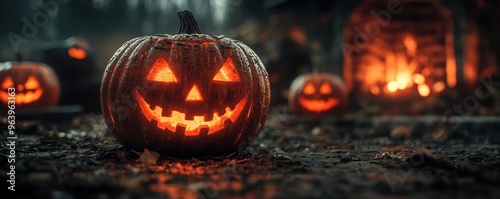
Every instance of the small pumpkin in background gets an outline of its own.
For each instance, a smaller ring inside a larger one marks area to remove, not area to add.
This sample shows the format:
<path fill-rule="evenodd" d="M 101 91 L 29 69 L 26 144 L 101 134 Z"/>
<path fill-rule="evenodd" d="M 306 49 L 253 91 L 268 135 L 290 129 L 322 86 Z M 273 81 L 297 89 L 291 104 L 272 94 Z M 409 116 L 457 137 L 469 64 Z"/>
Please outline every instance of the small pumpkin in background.
<path fill-rule="evenodd" d="M 2 109 L 7 109 L 8 101 L 14 99 L 16 109 L 30 109 L 54 106 L 58 104 L 60 93 L 60 84 L 57 76 L 52 68 L 42 63 L 21 61 L 9 62 L 0 63 L 0 101 L 2 105 Z M 15 88 L 15 96 L 10 98 L 9 94 L 9 88 Z"/>
<path fill-rule="evenodd" d="M 32 54 L 32 59 L 46 64 L 52 67 L 60 79 L 62 92 L 61 93 L 60 105 L 80 105 L 88 112 L 100 112 L 99 97 L 99 90 L 101 78 L 98 74 L 98 69 L 96 60 L 92 49 L 86 39 L 78 37 L 70 37 L 69 39 L 50 41 L 43 44 L 36 50 Z"/>
<path fill-rule="evenodd" d="M 181 23 L 181 27 L 177 35 L 160 35 L 139 37 L 126 42 L 115 54 L 108 63 L 101 86 L 101 104 L 104 117 L 110 130 L 121 143 L 130 148 L 141 151 L 146 148 L 165 155 L 180 156 L 194 156 L 227 154 L 246 148 L 256 138 L 266 119 L 270 100 L 270 92 L 268 75 L 260 59 L 249 47 L 238 41 L 222 36 L 201 33 L 192 14 L 188 11 L 178 13 Z"/>
<path fill-rule="evenodd" d="M 90 45 L 86 39 L 78 37 L 71 37 L 67 39 L 51 41 L 44 43 L 33 53 L 33 60 L 39 61 L 47 64 L 51 66 L 61 78 L 61 82 L 77 79 L 85 78 L 97 74 L 98 69 L 93 51 L 90 47 Z"/>
<path fill-rule="evenodd" d="M 289 106 L 292 111 L 300 115 L 331 115 L 340 116 L 344 114 L 347 108 L 347 94 L 342 80 L 336 75 L 324 72 L 317 73 L 303 74 L 294 79 L 289 90 Z"/>

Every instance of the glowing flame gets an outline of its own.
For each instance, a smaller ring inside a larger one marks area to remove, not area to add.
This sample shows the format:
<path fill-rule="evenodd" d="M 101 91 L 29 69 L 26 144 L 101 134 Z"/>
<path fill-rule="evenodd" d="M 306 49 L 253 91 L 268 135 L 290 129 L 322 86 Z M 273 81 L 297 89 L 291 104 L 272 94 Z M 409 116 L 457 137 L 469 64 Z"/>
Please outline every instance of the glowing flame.
<path fill-rule="evenodd" d="M 424 83 L 425 81 L 425 77 L 423 75 L 419 74 L 414 74 L 413 76 L 413 80 L 415 83 L 419 85 Z"/>
<path fill-rule="evenodd" d="M 456 67 L 456 61 L 454 55 L 454 49 L 452 48 L 446 48 L 446 52 L 447 56 L 446 61 L 446 73 L 447 83 L 449 87 L 455 87 L 457 82 L 456 78 L 457 74 Z M 453 34 L 447 34 L 446 37 L 446 43 L 452 43 L 453 41 Z"/>
<path fill-rule="evenodd" d="M 408 33 L 393 38 L 395 40 L 388 43 L 382 40 L 374 40 L 367 48 L 369 52 L 374 52 L 362 56 L 361 62 L 358 63 L 360 69 L 351 77 L 360 81 L 360 91 L 374 95 L 380 95 L 389 94 L 394 97 L 401 96 L 408 99 L 421 96 L 426 97 L 441 92 L 447 88 L 455 86 L 457 72 L 454 57 L 448 55 L 453 54 L 453 48 L 446 48 L 446 64 L 445 68 L 441 61 L 435 61 L 434 57 L 439 57 L 442 55 L 436 56 L 432 55 L 427 50 L 429 42 L 424 38 Z M 443 50 L 439 44 L 431 44 L 432 48 Z M 446 37 L 446 42 L 453 41 Z M 311 91 L 314 89 L 305 89 L 304 91 Z M 389 43 L 395 44 L 392 46 L 388 46 Z M 426 45 L 420 45 L 421 43 Z"/>
<path fill-rule="evenodd" d="M 404 39 L 404 46 L 406 47 L 408 55 L 414 56 L 416 54 L 417 44 L 417 43 L 413 35 L 406 35 Z"/>
<path fill-rule="evenodd" d="M 420 84 L 422 85 L 418 85 L 418 91 L 421 96 L 426 97 L 430 94 L 430 90 L 428 86 L 425 84 Z"/>
<path fill-rule="evenodd" d="M 375 85 L 370 88 L 370 92 L 374 95 L 379 95 L 380 93 L 380 88 L 377 86 Z"/>
<path fill-rule="evenodd" d="M 390 81 L 387 86 L 389 91 L 391 92 L 395 92 L 398 88 L 398 83 L 395 81 Z"/>
<path fill-rule="evenodd" d="M 432 87 L 433 91 L 437 93 L 443 91 L 445 88 L 446 87 L 445 83 L 440 81 L 441 82 L 436 82 Z"/>
<path fill-rule="evenodd" d="M 411 81 L 411 76 L 409 72 L 401 72 L 399 73 L 398 73 L 396 78 L 397 84 L 397 86 L 399 90 L 403 90 L 403 89 L 407 88 L 407 87 Z"/>

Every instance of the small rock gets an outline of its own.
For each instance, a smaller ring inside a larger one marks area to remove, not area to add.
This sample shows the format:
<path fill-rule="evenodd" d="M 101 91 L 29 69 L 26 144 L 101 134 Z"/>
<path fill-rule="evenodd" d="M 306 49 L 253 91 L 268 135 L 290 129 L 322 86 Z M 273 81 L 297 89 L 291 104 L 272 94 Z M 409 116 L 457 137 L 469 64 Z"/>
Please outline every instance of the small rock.
<path fill-rule="evenodd" d="M 314 136 L 321 136 L 325 134 L 325 130 L 323 128 L 319 127 L 316 127 L 312 129 L 311 134 Z"/>
<path fill-rule="evenodd" d="M 448 139 L 449 129 L 447 126 L 439 126 L 437 129 L 432 132 L 431 136 L 432 140 L 440 142 L 443 142 L 447 140 Z"/>
<path fill-rule="evenodd" d="M 157 152 L 148 150 L 149 149 L 144 149 L 144 151 L 141 155 L 137 161 L 140 163 L 142 163 L 148 166 L 155 165 L 157 164 L 157 160 L 158 160 L 160 156 Z"/>
<path fill-rule="evenodd" d="M 289 144 L 288 143 L 288 142 L 285 137 L 280 137 L 276 142 L 276 143 L 279 147 L 283 147 Z"/>
<path fill-rule="evenodd" d="M 66 133 L 64 132 L 59 132 L 57 135 L 57 137 L 62 138 L 66 137 Z"/>
<path fill-rule="evenodd" d="M 390 132 L 391 137 L 398 138 L 408 139 L 410 138 L 412 134 L 412 130 L 408 126 L 404 125 L 400 125 L 396 127 Z"/>

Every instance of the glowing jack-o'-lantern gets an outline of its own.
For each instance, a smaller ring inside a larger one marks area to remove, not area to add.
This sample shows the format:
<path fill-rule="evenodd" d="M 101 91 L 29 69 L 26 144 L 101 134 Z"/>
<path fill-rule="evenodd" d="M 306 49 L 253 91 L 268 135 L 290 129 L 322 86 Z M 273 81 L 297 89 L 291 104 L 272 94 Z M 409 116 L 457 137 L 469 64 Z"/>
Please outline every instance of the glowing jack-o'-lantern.
<path fill-rule="evenodd" d="M 178 156 L 189 155 L 209 155 L 229 153 L 247 147 L 256 137 L 266 118 L 270 96 L 270 90 L 267 74 L 260 60 L 252 50 L 242 43 L 223 36 L 201 34 L 190 11 L 179 12 L 181 27 L 177 35 L 162 35 L 138 37 L 127 42 L 118 50 L 108 64 L 101 86 L 101 106 L 109 128 L 121 143 L 136 150 L 141 150 L 145 148 L 165 154 Z"/>
<path fill-rule="evenodd" d="M 59 41 L 52 41 L 41 45 L 40 49 L 36 50 L 33 54 L 32 59 L 45 63 L 52 67 L 59 76 L 61 81 L 70 83 L 72 81 L 84 79 L 96 74 L 98 69 L 95 59 L 95 56 L 87 40 L 83 38 L 72 37 L 65 40 Z"/>
<path fill-rule="evenodd" d="M 45 64 L 29 62 L 7 62 L 3 63 L 0 63 L 0 102 L 3 104 L 2 109 L 6 109 L 9 101 L 15 101 L 16 109 L 37 108 L 57 105 L 60 93 L 60 85 L 57 77 L 53 70 Z M 15 90 L 15 96 L 8 95 Z"/>
<path fill-rule="evenodd" d="M 299 76 L 292 82 L 289 94 L 289 105 L 292 110 L 293 111 L 299 114 L 308 115 L 343 115 L 347 106 L 347 95 L 343 84 L 340 78 L 332 74 L 324 73 L 315 73 L 313 74 L 306 74 Z"/>
<path fill-rule="evenodd" d="M 32 59 L 46 64 L 52 67 L 58 76 L 61 83 L 61 96 L 59 104 L 64 105 L 80 105 L 85 111 L 96 112 L 100 112 L 99 96 L 99 92 L 95 92 L 99 89 L 102 77 L 99 74 L 99 68 L 96 62 L 96 55 L 86 39 L 77 37 L 70 37 L 69 39 L 63 40 L 50 41 L 41 45 L 32 53 Z"/>

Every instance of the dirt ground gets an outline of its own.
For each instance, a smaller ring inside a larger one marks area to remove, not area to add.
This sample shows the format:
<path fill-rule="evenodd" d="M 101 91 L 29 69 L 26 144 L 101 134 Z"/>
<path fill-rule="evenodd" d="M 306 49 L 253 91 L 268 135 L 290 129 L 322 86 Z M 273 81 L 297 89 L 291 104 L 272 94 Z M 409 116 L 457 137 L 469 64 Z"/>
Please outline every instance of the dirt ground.
<path fill-rule="evenodd" d="M 500 198 L 500 142 L 498 130 L 500 120 L 495 120 L 486 127 L 482 123 L 466 127 L 451 128 L 445 124 L 431 123 L 423 126 L 413 125 L 411 121 L 390 123 L 390 118 L 380 122 L 357 123 L 352 120 L 305 119 L 286 116 L 275 111 L 271 112 L 268 120 L 257 140 L 243 152 L 223 157 L 210 157 L 183 159 L 168 157 L 160 157 L 153 152 L 142 153 L 128 150 L 118 143 L 112 135 L 108 134 L 101 115 L 83 115 L 64 119 L 23 121 L 17 123 L 15 192 L 5 191 L 9 185 L 3 180 L 4 198 L 49 198 L 60 199 L 83 198 L 236 198 L 414 198 Z M 2 142 L 0 161 L 3 165 L 0 171 L 2 178 L 7 180 L 9 150 L 6 142 Z M 1 140 L 7 140 L 7 132 L 3 131 Z M 8 129 L 4 119 L 0 128 Z"/>

